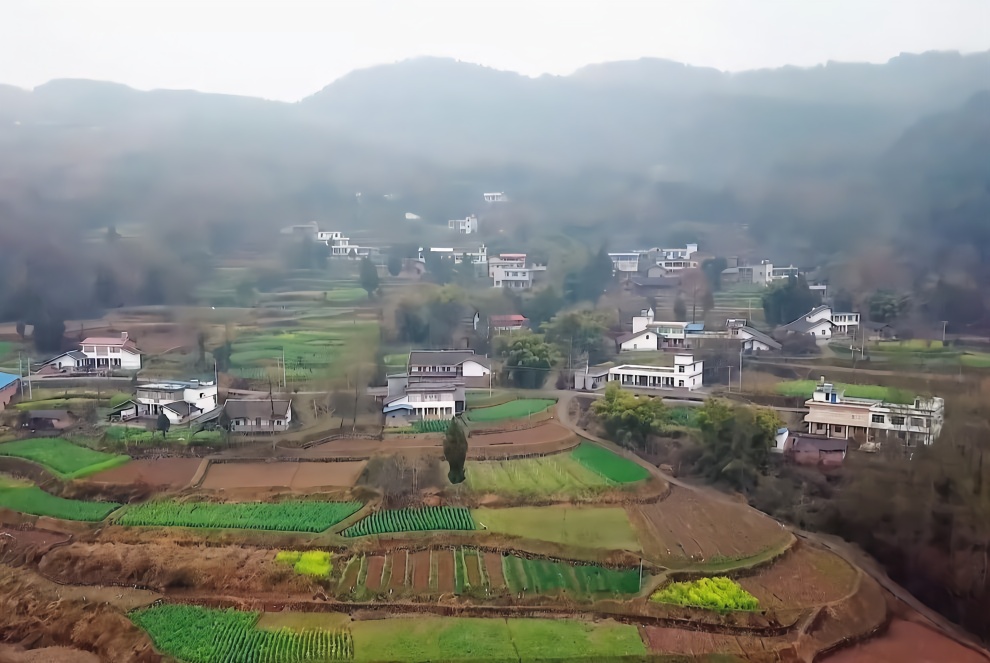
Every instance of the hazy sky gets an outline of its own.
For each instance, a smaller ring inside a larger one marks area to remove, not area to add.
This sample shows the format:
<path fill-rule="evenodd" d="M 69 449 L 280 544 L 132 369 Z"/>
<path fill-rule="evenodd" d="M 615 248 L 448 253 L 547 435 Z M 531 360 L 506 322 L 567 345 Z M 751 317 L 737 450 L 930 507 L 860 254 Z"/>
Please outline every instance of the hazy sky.
<path fill-rule="evenodd" d="M 732 71 L 789 64 L 808 66 L 831 60 L 882 62 L 900 53 L 950 49 L 968 52 L 990 49 L 990 0 L 440 0 L 0 0 L 0 82 L 30 88 L 54 78 L 75 77 L 111 80 L 142 88 L 178 88 L 249 95 L 293 101 L 312 93 L 351 70 L 420 55 L 447 56 L 531 75 L 569 73 L 586 63 L 654 56 Z"/>

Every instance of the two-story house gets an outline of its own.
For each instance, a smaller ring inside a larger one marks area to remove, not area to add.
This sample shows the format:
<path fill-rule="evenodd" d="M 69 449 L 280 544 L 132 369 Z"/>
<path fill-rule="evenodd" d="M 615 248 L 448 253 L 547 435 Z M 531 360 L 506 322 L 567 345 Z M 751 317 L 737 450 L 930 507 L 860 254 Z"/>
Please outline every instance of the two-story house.
<path fill-rule="evenodd" d="M 485 202 L 495 203 L 493 202 L 503 202 L 507 199 L 504 192 L 490 192 L 482 194 Z"/>
<path fill-rule="evenodd" d="M 547 270 L 545 265 L 527 265 L 527 258 L 525 254 L 501 254 L 496 258 L 489 258 L 488 263 L 489 276 L 493 282 L 493 287 L 500 288 L 506 288 L 514 290 L 527 290 L 532 288 L 537 278 Z"/>
<path fill-rule="evenodd" d="M 469 350 L 426 350 L 410 352 L 405 373 L 387 376 L 387 391 L 384 401 L 383 413 L 389 421 L 401 416 L 406 419 L 449 419 L 465 410 L 465 388 L 490 387 L 491 369 L 488 359 Z"/>
<path fill-rule="evenodd" d="M 141 354 L 134 341 L 130 339 L 127 332 L 122 332 L 119 336 L 103 337 L 88 337 L 81 342 L 79 350 L 65 352 L 42 363 L 40 372 L 62 372 L 104 370 L 140 370 L 142 365 Z"/>
<path fill-rule="evenodd" d="M 703 386 L 703 361 L 695 359 L 693 355 L 687 354 L 678 354 L 673 356 L 673 365 L 652 366 L 627 364 L 613 367 L 608 370 L 608 382 L 618 382 L 621 386 L 644 389 L 670 389 L 679 388 L 694 390 Z"/>
<path fill-rule="evenodd" d="M 349 258 L 354 259 L 368 257 L 371 253 L 371 249 L 367 247 L 362 247 L 351 243 L 350 238 L 343 236 L 342 231 L 317 231 L 316 236 L 316 241 L 325 244 L 329 249 L 329 256 L 332 258 Z"/>
<path fill-rule="evenodd" d="M 779 332 L 790 333 L 807 334 L 812 336 L 819 342 L 829 341 L 834 335 L 856 335 L 860 322 L 860 314 L 848 312 L 834 312 L 830 306 L 822 305 L 813 309 L 808 313 L 794 321 L 778 328 Z"/>
<path fill-rule="evenodd" d="M 890 403 L 881 400 L 849 397 L 822 378 L 811 398 L 805 404 L 809 411 L 805 418 L 809 433 L 840 439 L 858 439 L 862 444 L 861 448 L 868 450 L 884 440 L 895 439 L 908 446 L 930 445 L 939 437 L 944 421 L 944 399 L 936 397 L 926 398 L 918 397 L 908 404 Z"/>
<path fill-rule="evenodd" d="M 163 412 L 172 424 L 186 423 L 191 419 L 216 408 L 218 403 L 218 389 L 215 381 L 190 380 L 186 381 L 150 382 L 137 385 L 134 397 L 129 401 L 118 406 L 110 416 L 124 421 L 136 418 L 156 418 Z"/>

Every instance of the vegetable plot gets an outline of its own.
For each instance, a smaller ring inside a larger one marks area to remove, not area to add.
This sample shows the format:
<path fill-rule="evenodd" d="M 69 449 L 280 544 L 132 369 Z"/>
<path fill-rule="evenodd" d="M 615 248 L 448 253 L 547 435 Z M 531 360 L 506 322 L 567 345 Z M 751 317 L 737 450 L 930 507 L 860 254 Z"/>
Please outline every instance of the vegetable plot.
<path fill-rule="evenodd" d="M 119 524 L 127 526 L 166 526 L 255 529 L 266 530 L 312 532 L 323 531 L 344 520 L 360 509 L 362 505 L 357 502 L 319 502 L 291 501 L 276 503 L 223 503 L 159 501 L 127 507 L 118 520 Z"/>
<path fill-rule="evenodd" d="M 450 424 L 450 420 L 418 420 L 412 423 L 414 432 L 419 434 L 426 433 L 441 433 L 446 432 Z"/>
<path fill-rule="evenodd" d="M 583 441 L 570 455 L 585 467 L 610 481 L 621 484 L 637 482 L 650 477 L 648 470 L 634 462 L 624 458 L 602 447 Z"/>
<path fill-rule="evenodd" d="M 672 583 L 654 593 L 650 600 L 657 602 L 715 610 L 722 613 L 734 610 L 757 610 L 759 603 L 757 599 L 728 577 L 715 577 L 713 578 L 703 578 L 696 581 Z"/>
<path fill-rule="evenodd" d="M 131 459 L 125 455 L 112 455 L 76 445 L 62 439 L 54 438 L 36 438 L 0 444 L 0 456 L 16 457 L 35 462 L 43 466 L 54 474 L 64 479 L 78 478 L 120 465 Z"/>
<path fill-rule="evenodd" d="M 575 565 L 547 560 L 529 559 L 506 555 L 502 557 L 504 575 L 509 589 L 514 593 L 524 592 L 538 594 L 545 594 L 563 591 L 574 594 L 633 594 L 639 591 L 639 569 L 617 570 L 587 565 Z"/>
<path fill-rule="evenodd" d="M 413 509 L 383 510 L 372 514 L 343 531 L 345 537 L 352 537 L 401 532 L 437 530 L 475 530 L 475 525 L 470 511 L 462 507 L 428 507 Z"/>
<path fill-rule="evenodd" d="M 46 516 L 68 520 L 95 522 L 101 521 L 122 505 L 111 502 L 89 502 L 66 499 L 54 496 L 35 486 L 26 487 L 0 487 L 0 506 L 23 513 L 40 516 Z"/>
<path fill-rule="evenodd" d="M 260 613 L 210 609 L 194 606 L 165 604 L 138 611 L 131 615 L 132 621 L 148 632 L 156 647 L 165 653 L 188 663 L 310 663 L 349 660 L 355 655 L 352 636 L 348 630 L 307 630 L 296 632 L 285 629 L 270 631 L 256 628 Z"/>

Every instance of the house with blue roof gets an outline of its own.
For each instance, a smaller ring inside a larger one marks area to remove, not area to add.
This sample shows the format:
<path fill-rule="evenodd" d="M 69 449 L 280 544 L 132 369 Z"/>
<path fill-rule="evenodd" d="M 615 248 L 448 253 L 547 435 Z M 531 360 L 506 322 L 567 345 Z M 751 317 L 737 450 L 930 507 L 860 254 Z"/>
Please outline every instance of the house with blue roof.
<path fill-rule="evenodd" d="M 0 373 L 0 411 L 3 411 L 17 392 L 20 385 L 20 377 L 16 375 L 5 373 Z"/>

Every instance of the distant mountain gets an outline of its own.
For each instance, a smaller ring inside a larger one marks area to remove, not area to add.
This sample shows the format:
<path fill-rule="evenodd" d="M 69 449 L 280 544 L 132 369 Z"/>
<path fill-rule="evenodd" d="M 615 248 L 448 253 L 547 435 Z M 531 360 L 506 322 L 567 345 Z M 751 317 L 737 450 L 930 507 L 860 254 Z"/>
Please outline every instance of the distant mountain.
<path fill-rule="evenodd" d="M 561 165 L 592 164 L 642 172 L 650 168 L 692 179 L 715 180 L 793 160 L 795 156 L 845 150 L 865 153 L 885 146 L 922 115 L 957 103 L 990 84 L 990 52 L 963 56 L 952 52 L 900 56 L 883 65 L 834 63 L 807 69 L 789 67 L 732 74 L 655 59 L 592 65 L 566 77 L 544 76 L 536 79 L 445 59 L 424 58 L 352 72 L 299 104 L 353 136 L 453 162 L 482 162 L 492 159 Z"/>

